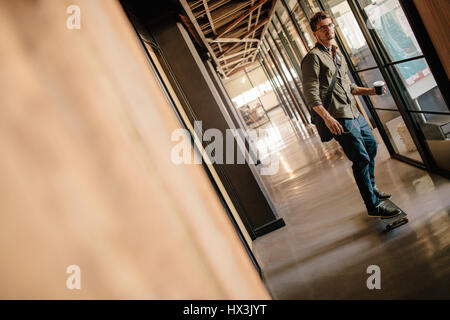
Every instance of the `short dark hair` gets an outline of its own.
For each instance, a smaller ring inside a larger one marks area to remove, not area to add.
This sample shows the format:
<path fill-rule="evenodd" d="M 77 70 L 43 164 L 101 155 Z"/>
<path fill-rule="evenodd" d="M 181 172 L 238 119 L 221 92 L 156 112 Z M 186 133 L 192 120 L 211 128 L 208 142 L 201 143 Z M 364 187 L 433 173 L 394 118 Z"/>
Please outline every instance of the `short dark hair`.
<path fill-rule="evenodd" d="M 316 13 L 315 13 L 313 17 L 311 18 L 310 23 L 311 30 L 314 32 L 317 31 L 317 25 L 320 21 L 331 17 L 327 12 L 321 11 Z"/>

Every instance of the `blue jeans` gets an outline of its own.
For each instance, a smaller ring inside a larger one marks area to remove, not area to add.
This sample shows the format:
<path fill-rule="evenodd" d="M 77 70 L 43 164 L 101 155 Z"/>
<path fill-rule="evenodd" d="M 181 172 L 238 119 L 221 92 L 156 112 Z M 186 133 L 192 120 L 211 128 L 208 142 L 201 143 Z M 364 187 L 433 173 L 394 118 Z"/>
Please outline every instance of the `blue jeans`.
<path fill-rule="evenodd" d="M 347 158 L 353 162 L 353 174 L 366 207 L 369 212 L 373 210 L 380 202 L 373 192 L 373 188 L 375 185 L 374 169 L 375 165 L 375 158 L 377 151 L 377 143 L 367 122 L 360 113 L 356 119 L 347 119 L 341 118 L 337 119 L 344 129 L 344 133 L 340 135 L 334 135 L 334 137 L 342 147 Z"/>

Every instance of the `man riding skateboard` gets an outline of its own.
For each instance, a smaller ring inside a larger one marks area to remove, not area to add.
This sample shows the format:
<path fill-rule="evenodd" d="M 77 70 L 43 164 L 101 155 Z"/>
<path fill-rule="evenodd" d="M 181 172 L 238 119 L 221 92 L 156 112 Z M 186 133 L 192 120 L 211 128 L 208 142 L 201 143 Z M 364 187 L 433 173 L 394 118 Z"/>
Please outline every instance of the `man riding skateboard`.
<path fill-rule="evenodd" d="M 402 211 L 382 200 L 389 199 L 391 195 L 381 191 L 376 187 L 374 174 L 375 158 L 377 151 L 377 143 L 367 122 L 358 110 L 353 95 L 376 95 L 376 88 L 369 88 L 359 87 L 349 82 L 346 77 L 347 67 L 345 61 L 337 51 L 337 47 L 332 44 L 335 34 L 334 25 L 328 13 L 324 12 L 318 12 L 311 18 L 310 25 L 317 41 L 316 45 L 304 58 L 302 62 L 303 88 L 305 99 L 308 106 L 322 118 L 326 126 L 341 146 L 347 158 L 353 162 L 352 169 L 357 185 L 370 217 L 390 218 L 397 215 Z M 385 87 L 382 93 L 386 93 Z"/>

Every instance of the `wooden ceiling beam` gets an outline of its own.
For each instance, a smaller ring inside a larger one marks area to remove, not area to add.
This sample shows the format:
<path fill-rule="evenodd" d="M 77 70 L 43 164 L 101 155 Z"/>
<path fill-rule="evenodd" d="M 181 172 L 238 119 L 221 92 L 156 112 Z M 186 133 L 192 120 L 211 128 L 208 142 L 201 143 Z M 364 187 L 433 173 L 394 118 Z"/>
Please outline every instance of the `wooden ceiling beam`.
<path fill-rule="evenodd" d="M 251 26 L 252 18 L 253 13 L 250 13 L 249 20 L 248 18 L 247 32 L 250 31 Z M 247 50 L 247 47 L 248 43 L 245 43 L 244 56 L 245 58 L 245 54 Z M 252 0 L 251 6 L 252 5 L 253 7 L 254 3 L 254 0 Z M 261 8 L 260 6 L 258 9 L 258 12 L 260 12 Z M 256 22 L 257 24 L 257 21 Z"/>
<path fill-rule="evenodd" d="M 211 13 L 215 10 L 220 8 L 221 7 L 225 4 L 231 1 L 232 0 L 223 0 L 218 3 L 214 3 L 208 4 L 209 8 Z M 205 14 L 204 10 L 202 10 L 195 12 L 193 11 L 195 18 L 198 18 Z M 192 6 L 190 7 L 194 10 L 192 7 Z"/>
<path fill-rule="evenodd" d="M 232 43 L 239 42 L 243 43 L 248 42 L 258 42 L 261 40 L 257 39 L 249 38 L 244 39 L 236 38 L 223 38 L 214 40 L 212 39 L 208 39 L 207 37 L 207 42 L 210 43 Z"/>
<path fill-rule="evenodd" d="M 248 16 L 255 10 L 259 8 L 261 6 L 269 0 L 262 0 L 253 6 L 246 12 L 242 15 L 236 20 L 230 24 L 221 32 L 214 38 L 216 39 L 222 37 L 223 35 L 231 30 L 243 20 Z"/>
<path fill-rule="evenodd" d="M 257 53 L 260 49 L 262 36 L 266 33 L 273 15 L 278 0 L 180 0 L 188 19 L 191 23 L 182 22 L 189 28 L 191 34 L 205 46 L 214 61 L 221 76 L 225 78 L 234 73 L 254 63 Z"/>
<path fill-rule="evenodd" d="M 211 56 L 211 57 L 215 62 L 217 66 L 219 72 L 225 76 L 225 74 L 220 64 L 217 59 L 217 56 L 211 47 L 207 42 L 205 36 L 201 30 L 199 25 L 192 12 L 189 5 L 186 0 L 180 0 L 180 2 L 187 15 L 199 36 L 206 47 Z"/>
<path fill-rule="evenodd" d="M 275 10 L 275 5 L 276 7 L 277 0 L 272 0 L 272 5 L 268 15 L 269 22 L 271 20 Z M 255 51 L 255 52 L 252 59 L 252 63 L 255 61 L 256 57 L 256 53 L 257 53 L 262 41 L 260 41 L 257 46 L 257 51 Z M 261 37 L 260 40 L 262 40 L 262 38 L 266 31 L 269 25 L 270 24 L 266 24 L 266 25 L 263 29 L 261 33 Z"/>
<path fill-rule="evenodd" d="M 212 30 L 214 35 L 217 35 L 217 33 L 215 29 L 213 21 L 211 17 L 210 11 L 208 7 L 207 0 L 203 0 L 203 5 L 205 9 L 206 14 L 210 24 L 210 26 Z"/>
<path fill-rule="evenodd" d="M 259 7 L 258 10 L 256 18 L 255 24 L 258 24 L 260 16 L 261 11 L 261 7 Z M 255 34 L 256 32 L 255 30 L 252 34 L 251 38 L 255 38 Z M 245 51 L 247 51 L 247 42 L 245 46 Z M 244 56 L 244 58 L 246 54 L 245 52 Z"/>
<path fill-rule="evenodd" d="M 236 3 L 231 2 L 228 6 L 224 6 L 219 8 L 213 12 L 210 5 L 208 5 L 210 9 L 212 18 L 215 25 L 217 29 L 223 28 L 241 16 L 243 11 L 247 9 L 249 4 L 244 2 Z M 203 23 L 199 22 L 200 27 L 201 26 L 202 30 L 209 27 L 209 22 Z M 199 20 L 202 19 L 202 16 L 206 14 L 203 12 L 200 16 L 195 19 Z"/>
<path fill-rule="evenodd" d="M 269 22 L 269 17 L 268 17 L 262 21 L 243 36 L 242 39 L 244 39 L 246 38 L 252 33 L 261 27 Z M 221 54 L 221 55 L 217 57 L 220 58 L 224 55 L 229 52 L 236 47 L 239 43 L 236 43 Z"/>
<path fill-rule="evenodd" d="M 244 60 L 248 60 L 248 58 L 240 58 L 226 64 L 223 64 L 222 66 L 225 70 L 225 68 L 229 68 L 231 66 L 235 65 L 236 63 L 240 63 Z"/>
<path fill-rule="evenodd" d="M 224 61 L 228 59 L 230 59 L 237 56 L 244 54 L 245 53 L 241 51 L 227 56 L 225 56 L 221 58 L 217 60 L 221 61 Z M 256 48 L 249 48 L 251 49 L 247 49 L 250 51 L 256 50 Z"/>
<path fill-rule="evenodd" d="M 225 0 L 219 1 L 209 0 L 209 4 L 208 5 L 210 12 L 211 12 L 219 8 L 225 4 L 231 1 L 232 0 Z M 195 12 L 194 13 L 195 9 L 198 9 L 202 7 L 202 0 L 200 0 L 198 5 L 195 7 L 192 5 L 190 5 L 191 8 L 196 19 L 204 14 L 205 14 L 205 11 L 204 10 L 200 10 Z"/>
<path fill-rule="evenodd" d="M 249 62 L 247 63 L 235 66 L 232 70 L 228 71 L 226 75 L 228 77 L 246 68 L 252 64 L 254 64 L 251 62 Z"/>

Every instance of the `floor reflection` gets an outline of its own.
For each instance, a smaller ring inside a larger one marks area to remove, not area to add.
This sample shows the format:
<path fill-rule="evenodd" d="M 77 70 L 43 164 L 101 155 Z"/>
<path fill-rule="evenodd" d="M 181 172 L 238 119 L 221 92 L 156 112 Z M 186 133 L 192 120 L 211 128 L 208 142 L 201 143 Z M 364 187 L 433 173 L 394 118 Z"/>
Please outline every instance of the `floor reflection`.
<path fill-rule="evenodd" d="M 279 213 L 286 222 L 287 226 L 257 239 L 254 243 L 255 254 L 263 270 L 266 284 L 275 299 L 351 299 L 450 298 L 450 184 L 448 180 L 390 158 L 385 146 L 381 143 L 378 151 L 376 169 L 377 186 L 393 194 L 393 200 L 409 215 L 409 223 L 386 233 L 383 223 L 376 219 L 368 218 L 352 174 L 351 165 L 336 142 L 321 143 L 313 128 L 295 124 L 287 119 L 282 112 L 273 112 L 271 116 L 272 122 L 273 137 L 264 141 L 267 149 L 278 153 L 280 162 L 279 171 L 274 175 L 261 177 L 265 184 L 270 184 L 270 195 Z M 371 265 L 378 265 L 381 270 L 381 290 L 369 290 L 366 285 L 367 269 Z"/>

